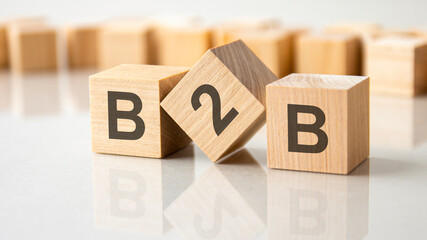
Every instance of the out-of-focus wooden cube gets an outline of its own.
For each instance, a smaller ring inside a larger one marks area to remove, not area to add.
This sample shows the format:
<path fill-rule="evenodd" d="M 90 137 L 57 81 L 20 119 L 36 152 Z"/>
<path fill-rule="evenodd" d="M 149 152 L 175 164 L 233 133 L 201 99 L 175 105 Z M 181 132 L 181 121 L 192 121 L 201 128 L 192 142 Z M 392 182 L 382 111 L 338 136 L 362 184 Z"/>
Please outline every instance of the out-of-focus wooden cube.
<path fill-rule="evenodd" d="M 55 70 L 57 67 L 57 30 L 49 26 L 28 26 L 26 27 L 15 27 L 10 29 L 9 36 L 9 43 L 10 63 L 12 71 L 26 71 L 49 70 Z"/>
<path fill-rule="evenodd" d="M 6 24 L 2 23 L 0 23 L 0 68 L 3 68 L 7 66 L 8 62 L 7 43 Z"/>
<path fill-rule="evenodd" d="M 371 92 L 390 95 L 413 96 L 422 94 L 427 92 L 427 39 L 416 37 L 382 37 L 371 41 L 368 50 L 368 66 L 371 79 Z"/>
<path fill-rule="evenodd" d="M 269 29 L 271 30 L 248 31 L 242 32 L 230 33 L 230 37 L 237 39 L 242 39 L 255 54 L 279 77 L 283 77 L 291 73 L 292 61 L 292 34 L 284 29 Z"/>
<path fill-rule="evenodd" d="M 150 24 L 146 22 L 121 21 L 116 23 L 109 23 L 102 26 L 99 33 L 98 66 L 101 69 L 107 69 L 122 64 L 152 64 L 152 52 L 153 48 L 150 42 L 152 32 L 152 28 Z"/>
<path fill-rule="evenodd" d="M 68 64 L 70 68 L 88 68 L 97 66 L 98 54 L 98 40 L 99 26 L 70 26 L 66 28 L 66 35 L 68 59 Z"/>
<path fill-rule="evenodd" d="M 193 66 L 199 58 L 212 46 L 211 41 L 211 31 L 209 28 L 201 26 L 186 26 L 182 27 L 162 26 L 157 26 L 155 33 L 155 43 L 157 51 L 156 56 L 156 63 L 161 65 L 178 66 Z"/>
<path fill-rule="evenodd" d="M 325 74 L 350 75 L 360 75 L 360 44 L 359 40 L 356 36 L 346 35 L 311 34 L 307 34 L 298 38 L 297 47 L 297 72 L 300 73 Z"/>

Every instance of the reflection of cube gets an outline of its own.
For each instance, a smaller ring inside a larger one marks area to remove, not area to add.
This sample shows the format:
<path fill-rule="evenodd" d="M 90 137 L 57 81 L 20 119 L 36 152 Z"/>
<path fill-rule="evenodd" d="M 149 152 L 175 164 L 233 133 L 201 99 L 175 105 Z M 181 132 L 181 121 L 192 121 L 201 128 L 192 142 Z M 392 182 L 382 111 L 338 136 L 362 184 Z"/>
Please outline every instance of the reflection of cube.
<path fill-rule="evenodd" d="M 187 27 L 159 27 L 156 32 L 156 43 L 155 41 L 157 52 L 157 64 L 173 66 L 191 66 L 195 64 L 211 46 L 211 33 L 209 29 L 204 27 L 193 27 L 189 26 Z"/>
<path fill-rule="evenodd" d="M 265 229 L 266 207 L 265 201 L 266 187 L 266 174 L 259 165 L 247 151 L 243 149 L 224 159 L 225 164 L 213 165 L 199 178 L 189 187 L 165 210 L 164 214 L 171 223 L 182 235 L 186 239 L 255 239 Z M 250 184 L 251 180 L 257 179 L 261 181 L 253 185 Z M 239 175 L 249 181 L 239 181 Z"/>
<path fill-rule="evenodd" d="M 368 50 L 368 67 L 371 80 L 371 89 L 373 93 L 400 95 L 407 96 L 412 96 L 422 94 L 427 92 L 427 69 L 425 66 L 427 63 L 427 39 L 419 38 L 388 37 L 390 38 L 381 38 L 371 41 Z"/>
<path fill-rule="evenodd" d="M 117 156 L 98 154 L 93 154 L 93 176 L 94 210 L 95 223 L 99 226 L 124 230 L 128 230 L 155 235 L 162 235 L 170 229 L 170 224 L 163 215 L 163 210 L 167 208 L 194 180 L 194 148 L 190 146 L 173 155 L 174 159 L 162 161 L 121 156 Z"/>
<path fill-rule="evenodd" d="M 229 35 L 237 39 L 242 39 L 255 54 L 279 77 L 283 77 L 291 73 L 292 57 L 292 33 L 282 29 L 271 29 L 273 30 L 237 32 Z"/>
<path fill-rule="evenodd" d="M 369 77 L 307 74 L 292 74 L 267 86 L 268 167 L 275 168 L 308 171 L 347 174 L 369 156 Z"/>
<path fill-rule="evenodd" d="M 297 54 L 297 72 L 302 73 L 327 74 L 352 75 L 360 75 L 360 56 L 361 54 L 359 37 L 347 35 L 303 35 L 298 39 L 296 52 Z"/>
<path fill-rule="evenodd" d="M 269 169 L 268 174 L 268 233 L 269 239 L 363 239 L 368 232 L 369 220 L 369 160 L 360 165 L 357 169 L 348 176 L 287 171 L 281 171 Z"/>
<path fill-rule="evenodd" d="M 129 24 L 122 23 L 106 25 L 101 27 L 99 35 L 99 47 L 98 60 L 99 68 L 104 69 L 110 68 L 122 64 L 151 64 L 153 54 L 151 51 L 153 50 L 150 37 L 151 35 L 151 27 L 146 24 L 139 24 L 130 22 Z"/>
<path fill-rule="evenodd" d="M 57 68 L 57 34 L 55 29 L 44 26 L 39 26 L 37 27 L 19 27 L 11 29 L 9 38 L 10 40 L 10 61 L 12 71 L 24 71 L 47 70 L 53 70 Z"/>
<path fill-rule="evenodd" d="M 265 86 L 277 78 L 256 56 L 242 41 L 238 41 L 216 48 L 210 49 L 197 63 L 164 100 L 161 104 L 164 109 L 193 140 L 212 161 L 216 161 L 222 157 L 244 145 L 265 122 Z"/>
<path fill-rule="evenodd" d="M 378 96 L 371 96 L 371 142 L 373 146 L 391 147 L 395 148 L 408 150 L 413 149 L 427 140 L 427 97 L 423 96 L 412 98 L 402 98 Z"/>
<path fill-rule="evenodd" d="M 144 65 L 124 64 L 90 76 L 90 101 L 92 132 L 92 146 L 94 152 L 136 156 L 160 158 L 182 148 L 190 143 L 190 139 L 160 107 L 160 102 L 189 70 L 185 67 L 175 67 Z"/>
<path fill-rule="evenodd" d="M 68 27 L 66 30 L 67 38 L 68 63 L 71 68 L 92 67 L 96 67 L 97 62 L 98 42 L 98 27 L 94 26 L 76 26 L 72 27 Z"/>

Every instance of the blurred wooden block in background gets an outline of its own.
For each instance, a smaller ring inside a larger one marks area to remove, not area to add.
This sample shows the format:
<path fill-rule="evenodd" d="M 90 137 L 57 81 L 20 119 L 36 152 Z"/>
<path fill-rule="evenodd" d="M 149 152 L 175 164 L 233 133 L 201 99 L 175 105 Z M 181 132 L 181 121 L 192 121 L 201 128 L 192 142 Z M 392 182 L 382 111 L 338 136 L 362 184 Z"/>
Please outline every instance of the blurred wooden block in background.
<path fill-rule="evenodd" d="M 277 78 L 241 40 L 226 45 L 208 50 L 198 62 L 162 102 L 161 105 L 165 110 L 213 162 L 244 145 L 265 122 L 265 86 Z"/>
<path fill-rule="evenodd" d="M 112 22 L 104 25 L 100 28 L 99 41 L 98 65 L 100 69 L 107 69 L 122 64 L 151 64 L 153 63 L 151 59 L 153 57 L 151 41 L 152 28 L 149 23 L 129 21 L 121 21 L 116 23 Z"/>
<path fill-rule="evenodd" d="M 164 98 L 189 70 L 185 67 L 176 67 L 144 65 L 124 64 L 90 76 L 90 102 L 92 133 L 92 148 L 94 152 L 144 157 L 161 158 L 188 145 L 191 141 L 188 137 L 178 126 L 160 107 L 160 102 Z"/>
<path fill-rule="evenodd" d="M 380 34 L 383 30 L 382 25 L 376 23 L 362 22 L 340 22 L 328 25 L 324 28 L 324 32 L 328 34 L 344 34 L 351 35 L 355 36 L 359 38 L 360 45 L 361 51 L 360 49 L 361 54 L 360 58 L 361 74 L 365 76 L 370 75 L 368 74 L 367 59 L 367 50 L 369 43 L 372 39 Z"/>
<path fill-rule="evenodd" d="M 279 77 L 284 77 L 292 72 L 292 38 L 291 34 L 287 31 L 282 29 L 271 29 L 269 30 L 250 31 L 242 32 L 230 33 L 230 37 L 237 39 L 242 39 L 255 54 Z"/>
<path fill-rule="evenodd" d="M 233 35 L 239 32 L 246 31 L 256 31 L 273 29 L 280 28 L 281 24 L 280 20 L 272 18 L 266 18 L 264 19 L 258 19 L 230 20 L 222 22 L 213 27 L 212 38 L 212 43 L 214 47 L 217 47 L 240 39 Z"/>
<path fill-rule="evenodd" d="M 0 68 L 4 68 L 7 67 L 8 63 L 8 52 L 7 47 L 8 49 L 7 40 L 7 35 L 6 24 L 4 23 L 0 23 Z"/>
<path fill-rule="evenodd" d="M 344 35 L 331 35 L 325 34 L 319 35 L 314 34 L 310 35 L 304 35 L 298 38 L 297 45 L 297 72 L 301 73 L 324 74 L 353 75 L 360 75 L 360 57 L 361 53 L 359 40 L 356 36 Z"/>
<path fill-rule="evenodd" d="M 267 122 L 268 144 L 268 167 L 273 168 L 342 174 L 348 174 L 358 165 L 369 156 L 369 77 L 308 74 L 292 74 L 267 86 Z"/>
<path fill-rule="evenodd" d="M 57 30 L 48 26 L 27 26 L 25 27 L 19 27 L 11 28 L 9 35 L 9 48 L 11 71 L 29 71 L 52 70 L 56 70 L 58 65 L 57 60 Z"/>
<path fill-rule="evenodd" d="M 427 92 L 427 40 L 423 38 L 411 37 L 384 37 L 373 40 L 370 44 L 368 50 L 368 66 L 371 79 L 371 91 L 375 93 L 392 95 L 411 96 L 419 95 Z"/>
<path fill-rule="evenodd" d="M 155 43 L 157 51 L 156 56 L 156 64 L 172 66 L 191 66 L 195 64 L 197 60 L 201 58 L 206 51 L 212 46 L 211 41 L 211 32 L 208 28 L 200 26 L 177 27 L 161 26 L 157 26 L 155 34 Z"/>
<path fill-rule="evenodd" d="M 68 64 L 70 68 L 91 68 L 97 66 L 98 50 L 98 36 L 99 30 L 98 26 L 71 26 L 66 28 L 67 54 L 68 52 Z"/>

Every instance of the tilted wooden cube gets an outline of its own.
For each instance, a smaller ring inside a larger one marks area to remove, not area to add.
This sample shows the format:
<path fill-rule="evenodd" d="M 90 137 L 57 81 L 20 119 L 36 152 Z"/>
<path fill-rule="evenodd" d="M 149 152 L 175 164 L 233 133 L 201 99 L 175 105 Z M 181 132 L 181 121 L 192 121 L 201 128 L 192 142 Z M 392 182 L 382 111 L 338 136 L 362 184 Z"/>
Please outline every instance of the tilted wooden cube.
<path fill-rule="evenodd" d="M 357 36 L 347 35 L 330 35 L 326 34 L 317 35 L 304 35 L 299 38 L 297 42 L 297 61 L 296 65 L 298 73 L 327 74 L 352 75 L 360 75 L 360 59 L 361 55 L 360 42 Z"/>
<path fill-rule="evenodd" d="M 68 62 L 69 68 L 89 68 L 97 66 L 98 52 L 98 36 L 99 30 L 98 26 L 91 26 L 71 26 L 67 27 L 66 32 L 67 44 Z"/>
<path fill-rule="evenodd" d="M 50 70 L 56 70 L 58 65 L 57 60 L 57 33 L 54 28 L 47 26 L 30 26 L 28 27 L 20 27 L 12 28 L 9 33 L 9 45 L 10 63 L 12 71 L 27 71 Z"/>
<path fill-rule="evenodd" d="M 308 74 L 292 74 L 267 86 L 267 124 L 268 146 L 268 167 L 273 168 L 342 174 L 347 174 L 369 156 L 369 77 Z"/>
<path fill-rule="evenodd" d="M 271 29 L 269 30 L 247 31 L 244 32 L 232 33 L 229 35 L 237 39 L 242 39 L 255 54 L 279 77 L 283 77 L 291 73 L 292 61 L 292 33 L 286 30 L 282 29 Z"/>
<path fill-rule="evenodd" d="M 425 66 L 427 65 L 427 40 L 423 38 L 393 37 L 386 37 L 373 40 L 368 47 L 368 64 L 369 74 L 371 78 L 371 91 L 375 93 L 391 95 L 410 96 L 420 95 L 427 92 L 427 71 Z"/>
<path fill-rule="evenodd" d="M 152 64 L 153 48 L 151 44 L 150 36 L 152 32 L 151 25 L 144 23 L 136 23 L 132 22 L 109 23 L 101 27 L 99 35 L 99 40 L 98 67 L 101 69 L 107 69 L 122 64 Z"/>
<path fill-rule="evenodd" d="M 277 78 L 256 56 L 242 41 L 238 41 L 216 48 L 210 49 L 205 54 L 162 102 L 161 105 L 165 110 L 212 161 L 216 161 L 231 152 L 244 145 L 249 139 L 265 122 L 265 86 Z"/>
<path fill-rule="evenodd" d="M 208 28 L 201 26 L 170 27 L 170 26 L 160 26 L 156 28 L 155 35 L 155 43 L 157 51 L 156 53 L 156 64 L 174 66 L 188 66 L 190 67 L 196 63 L 211 46 L 211 32 Z"/>
<path fill-rule="evenodd" d="M 160 102 L 189 70 L 185 67 L 177 67 L 142 65 L 124 64 L 90 76 L 90 102 L 92 133 L 92 147 L 94 152 L 145 157 L 161 158 L 187 145 L 192 141 L 160 107 Z"/>

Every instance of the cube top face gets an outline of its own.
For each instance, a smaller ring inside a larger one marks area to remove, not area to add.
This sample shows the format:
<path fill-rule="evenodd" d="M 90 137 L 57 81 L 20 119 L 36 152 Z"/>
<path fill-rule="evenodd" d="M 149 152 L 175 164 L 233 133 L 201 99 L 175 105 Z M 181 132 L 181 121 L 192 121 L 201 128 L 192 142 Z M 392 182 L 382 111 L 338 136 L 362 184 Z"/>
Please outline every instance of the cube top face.
<path fill-rule="evenodd" d="M 279 87 L 300 88 L 327 89 L 344 90 L 348 90 L 359 84 L 367 79 L 367 77 L 359 76 L 348 76 L 338 75 L 316 74 L 291 74 L 283 78 L 268 85 L 268 87 Z"/>
<path fill-rule="evenodd" d="M 181 74 L 184 72 L 190 71 L 188 67 L 163 66 L 157 65 L 151 65 L 129 64 L 122 64 L 120 65 L 93 75 L 90 77 L 95 78 L 122 79 L 140 81 L 148 81 L 159 82 L 165 79 L 175 75 Z"/>
<path fill-rule="evenodd" d="M 251 55 L 245 59 L 248 49 L 240 42 L 236 42 L 237 47 L 244 47 L 244 50 L 236 49 L 234 45 L 230 46 L 225 45 L 226 50 L 219 48 L 209 50 L 196 64 L 160 104 L 165 110 L 212 161 L 216 161 L 236 146 L 242 144 L 244 137 L 253 134 L 263 122 L 265 109 L 263 105 L 255 96 L 262 100 L 264 94 L 262 94 L 268 81 L 272 81 L 277 78 L 264 65 L 258 64 L 260 59 L 254 59 Z"/>
<path fill-rule="evenodd" d="M 160 101 L 187 72 L 187 68 L 159 66 L 144 66 L 128 64 L 124 64 L 97 74 L 90 76 L 90 102 L 92 133 L 92 147 L 94 152 L 145 157 L 159 158 L 165 156 L 163 138 L 165 134 L 164 131 L 173 131 L 170 123 L 165 121 L 165 115 L 161 110 L 160 105 Z M 130 114 L 126 114 L 132 111 L 132 117 Z M 176 136 L 181 133 L 175 132 Z"/>
<path fill-rule="evenodd" d="M 300 40 L 303 42 L 309 41 L 313 41 L 327 43 L 345 43 L 349 41 L 352 41 L 358 38 L 355 36 L 344 34 L 307 34 L 309 35 L 305 35 L 301 36 Z"/>
<path fill-rule="evenodd" d="M 267 121 L 268 143 L 268 166 L 274 168 L 342 174 L 348 174 L 352 169 L 369 156 L 369 77 L 341 76 L 341 82 L 347 82 L 334 88 L 333 83 L 338 81 L 340 76 L 332 76 L 328 80 L 328 75 L 294 74 L 267 86 Z M 323 82 L 320 78 L 325 78 Z"/>
<path fill-rule="evenodd" d="M 251 92 L 264 106 L 265 102 L 265 86 L 270 83 L 278 79 L 277 77 L 241 40 L 240 40 L 218 47 L 210 49 L 209 52 L 213 53 L 218 60 Z"/>
<path fill-rule="evenodd" d="M 418 47 L 426 46 L 427 44 L 427 40 L 421 37 L 382 37 L 377 39 L 373 40 L 372 44 L 377 47 L 396 48 L 414 49 Z"/>

